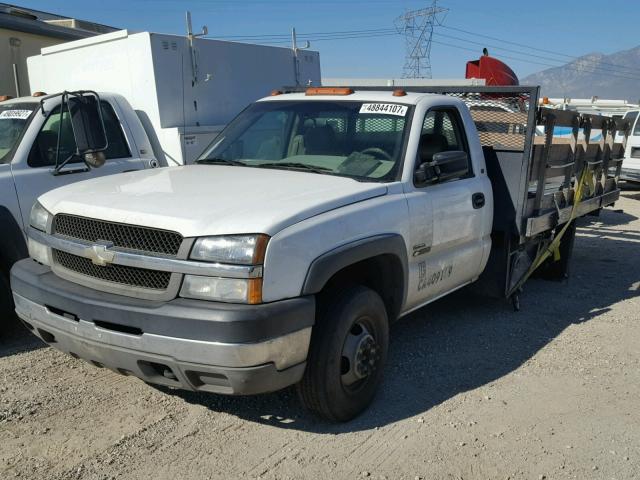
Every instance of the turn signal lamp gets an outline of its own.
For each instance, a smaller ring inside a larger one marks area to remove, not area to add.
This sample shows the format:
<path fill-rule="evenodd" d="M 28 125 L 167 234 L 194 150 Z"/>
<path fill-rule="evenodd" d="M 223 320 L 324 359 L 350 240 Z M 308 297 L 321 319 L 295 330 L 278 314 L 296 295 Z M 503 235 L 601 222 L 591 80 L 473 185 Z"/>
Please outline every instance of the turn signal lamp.
<path fill-rule="evenodd" d="M 306 90 L 306 96 L 329 95 L 350 95 L 354 93 L 353 89 L 345 87 L 311 87 Z"/>

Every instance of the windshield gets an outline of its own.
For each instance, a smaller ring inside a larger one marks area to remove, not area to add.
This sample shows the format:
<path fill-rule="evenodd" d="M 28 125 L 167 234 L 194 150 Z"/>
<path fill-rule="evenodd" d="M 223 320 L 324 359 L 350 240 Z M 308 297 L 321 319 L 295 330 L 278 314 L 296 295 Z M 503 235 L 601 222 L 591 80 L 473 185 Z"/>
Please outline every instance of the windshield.
<path fill-rule="evenodd" d="M 207 148 L 201 156 L 197 163 L 220 163 L 254 167 L 290 169 L 350 177 L 370 181 L 387 181 L 395 179 L 399 170 L 412 107 L 395 103 L 374 103 L 347 101 L 267 101 L 253 104 L 239 115 Z"/>
<path fill-rule="evenodd" d="M 38 103 L 15 103 L 8 105 L 0 105 L 0 163 L 7 163 L 10 159 L 12 153 L 23 132 L 28 124 L 31 114 L 37 107 Z"/>

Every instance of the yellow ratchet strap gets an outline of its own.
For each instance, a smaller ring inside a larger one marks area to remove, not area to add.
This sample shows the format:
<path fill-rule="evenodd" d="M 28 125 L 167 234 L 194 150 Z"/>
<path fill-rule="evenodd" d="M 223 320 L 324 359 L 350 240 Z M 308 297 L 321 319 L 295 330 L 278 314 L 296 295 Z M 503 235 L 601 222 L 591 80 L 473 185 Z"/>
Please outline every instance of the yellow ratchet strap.
<path fill-rule="evenodd" d="M 517 284 L 512 291 L 518 290 L 529 278 L 534 272 L 538 268 L 553 254 L 554 261 L 560 260 L 560 243 L 564 235 L 571 223 L 575 220 L 578 208 L 583 196 L 583 189 L 586 185 L 591 195 L 595 190 L 595 181 L 593 177 L 593 173 L 585 165 L 575 190 L 574 198 L 574 202 L 569 219 L 560 231 L 556 235 L 553 240 L 544 250 L 540 251 L 527 272 Z"/>

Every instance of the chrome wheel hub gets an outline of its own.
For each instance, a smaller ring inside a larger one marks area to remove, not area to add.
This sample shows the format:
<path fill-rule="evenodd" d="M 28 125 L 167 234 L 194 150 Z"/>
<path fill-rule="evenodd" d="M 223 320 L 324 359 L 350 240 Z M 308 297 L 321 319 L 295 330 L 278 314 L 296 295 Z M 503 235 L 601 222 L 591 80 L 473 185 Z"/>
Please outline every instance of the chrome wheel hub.
<path fill-rule="evenodd" d="M 341 366 L 341 379 L 344 386 L 351 386 L 375 373 L 380 355 L 380 349 L 375 339 L 369 332 L 365 326 L 360 323 L 355 323 L 350 330 L 345 341 L 342 353 Z"/>

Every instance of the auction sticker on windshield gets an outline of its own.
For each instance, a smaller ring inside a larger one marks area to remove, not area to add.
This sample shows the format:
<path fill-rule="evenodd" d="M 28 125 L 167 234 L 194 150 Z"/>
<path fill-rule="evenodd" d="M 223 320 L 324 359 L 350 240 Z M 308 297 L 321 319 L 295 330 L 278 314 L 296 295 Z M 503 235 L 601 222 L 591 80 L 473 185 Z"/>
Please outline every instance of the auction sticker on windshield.
<path fill-rule="evenodd" d="M 16 109 L 14 110 L 5 110 L 0 113 L 0 119 L 19 119 L 23 120 L 28 118 L 31 114 L 32 110 Z"/>
<path fill-rule="evenodd" d="M 404 105 L 385 103 L 366 103 L 361 106 L 360 114 L 383 114 L 399 116 L 405 117 L 408 110 L 408 106 Z"/>

